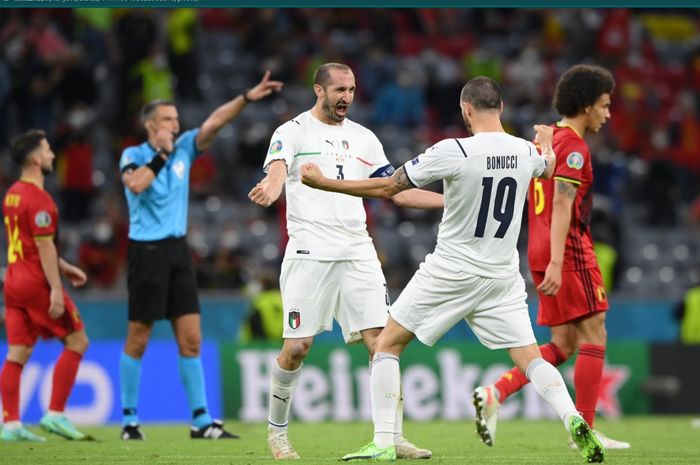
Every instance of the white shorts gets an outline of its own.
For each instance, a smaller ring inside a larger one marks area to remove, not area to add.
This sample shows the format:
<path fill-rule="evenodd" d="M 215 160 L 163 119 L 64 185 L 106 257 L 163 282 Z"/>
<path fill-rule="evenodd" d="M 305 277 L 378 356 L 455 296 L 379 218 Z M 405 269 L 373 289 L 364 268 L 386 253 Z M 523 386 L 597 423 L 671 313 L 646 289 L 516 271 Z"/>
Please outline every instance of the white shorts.
<path fill-rule="evenodd" d="M 487 278 L 464 273 L 446 273 L 447 270 L 433 263 L 423 263 L 391 308 L 389 313 L 401 326 L 415 334 L 422 343 L 432 346 L 451 328 L 464 318 L 482 344 L 490 349 L 519 347 L 529 345 L 536 342 L 529 317 L 524 280 L 519 274 L 507 279 Z"/>
<path fill-rule="evenodd" d="M 283 338 L 301 338 L 314 336 L 324 331 L 331 331 L 334 317 L 342 330 L 344 340 L 348 343 L 361 341 L 360 331 L 372 328 L 384 328 L 388 317 L 389 300 L 386 284 L 379 261 L 375 260 L 322 261 L 304 260 L 284 260 L 281 269 L 280 284 L 284 309 Z"/>

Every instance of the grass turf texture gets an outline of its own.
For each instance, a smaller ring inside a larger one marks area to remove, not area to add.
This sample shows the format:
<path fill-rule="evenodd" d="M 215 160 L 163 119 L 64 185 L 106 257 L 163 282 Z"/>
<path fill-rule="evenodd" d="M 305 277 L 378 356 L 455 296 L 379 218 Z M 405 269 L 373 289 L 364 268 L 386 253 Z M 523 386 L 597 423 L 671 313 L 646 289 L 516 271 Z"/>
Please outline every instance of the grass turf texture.
<path fill-rule="evenodd" d="M 80 428 L 84 432 L 92 434 L 102 442 L 72 442 L 50 434 L 46 443 L 0 443 L 0 464 L 55 464 L 227 464 L 244 465 L 276 462 L 269 456 L 266 441 L 266 427 L 262 424 L 244 424 L 231 421 L 225 427 L 243 436 L 240 440 L 213 441 L 189 439 L 188 425 L 145 425 L 142 429 L 147 437 L 147 442 L 119 440 L 120 428 L 116 426 Z M 423 464 L 462 464 L 466 463 L 503 465 L 514 464 L 575 464 L 584 463 L 578 452 L 567 448 L 567 437 L 558 421 L 500 421 L 495 447 L 489 449 L 476 439 L 473 422 L 452 422 L 406 423 L 404 430 L 407 437 L 418 445 L 433 450 L 432 460 L 417 462 Z M 596 426 L 609 436 L 631 442 L 632 449 L 625 451 L 607 451 L 605 463 L 624 465 L 629 464 L 700 464 L 700 429 L 691 427 L 691 417 L 630 417 L 614 422 L 598 421 Z M 372 426 L 368 423 L 322 423 L 312 424 L 292 423 L 290 438 L 305 464 L 335 463 L 343 455 L 358 449 L 371 439 Z M 30 430 L 43 434 L 38 428 L 32 425 Z"/>

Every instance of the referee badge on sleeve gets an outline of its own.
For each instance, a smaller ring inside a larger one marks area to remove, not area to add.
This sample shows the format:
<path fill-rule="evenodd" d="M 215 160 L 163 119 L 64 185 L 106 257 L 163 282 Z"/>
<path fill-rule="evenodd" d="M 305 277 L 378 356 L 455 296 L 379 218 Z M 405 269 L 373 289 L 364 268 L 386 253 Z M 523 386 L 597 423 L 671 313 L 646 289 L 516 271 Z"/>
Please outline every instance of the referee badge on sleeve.
<path fill-rule="evenodd" d="M 297 329 L 300 325 L 300 312 L 296 310 L 292 310 L 291 312 L 290 310 L 288 317 L 288 321 L 290 328 L 295 329 Z"/>

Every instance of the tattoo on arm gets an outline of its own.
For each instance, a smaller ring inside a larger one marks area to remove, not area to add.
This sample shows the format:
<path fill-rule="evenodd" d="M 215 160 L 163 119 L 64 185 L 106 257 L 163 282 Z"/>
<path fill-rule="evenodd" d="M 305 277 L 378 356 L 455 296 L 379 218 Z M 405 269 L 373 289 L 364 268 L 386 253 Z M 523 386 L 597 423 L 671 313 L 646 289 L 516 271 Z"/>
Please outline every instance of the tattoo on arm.
<path fill-rule="evenodd" d="M 415 187 L 411 183 L 409 179 L 403 166 L 398 168 L 392 176 L 392 180 L 394 181 L 394 188 L 396 189 L 397 193 Z"/>
<path fill-rule="evenodd" d="M 567 196 L 569 199 L 573 200 L 575 199 L 577 190 L 576 186 L 572 183 L 566 181 L 556 180 L 557 193 Z"/>

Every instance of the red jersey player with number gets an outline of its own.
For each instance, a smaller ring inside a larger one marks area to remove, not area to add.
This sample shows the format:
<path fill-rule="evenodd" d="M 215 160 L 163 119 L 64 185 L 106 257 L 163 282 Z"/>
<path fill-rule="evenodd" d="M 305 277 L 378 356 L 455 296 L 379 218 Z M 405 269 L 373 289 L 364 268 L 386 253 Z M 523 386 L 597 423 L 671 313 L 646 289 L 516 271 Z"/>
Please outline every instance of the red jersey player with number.
<path fill-rule="evenodd" d="M 4 427 L 0 433 L 0 438 L 5 441 L 46 441 L 41 437 L 23 427 L 19 417 L 20 378 L 23 367 L 28 360 L 39 335 L 44 338 L 55 337 L 63 342 L 65 348 L 55 364 L 49 410 L 39 423 L 43 429 L 69 439 L 80 440 L 90 438 L 74 427 L 64 414 L 64 408 L 75 381 L 79 365 L 89 343 L 77 307 L 63 289 L 61 274 L 75 286 L 82 286 L 86 281 L 85 272 L 59 258 L 55 241 L 57 231 L 58 211 L 53 199 L 44 189 L 45 176 L 53 171 L 54 155 L 43 131 L 31 130 L 17 137 L 11 146 L 12 159 L 21 166 L 21 178 L 11 186 L 4 197 L 3 210 L 8 246 L 8 265 L 4 284 L 5 320 L 9 348 L 0 376 L 0 394 L 2 398 Z"/>
<path fill-rule="evenodd" d="M 612 75 L 599 66 L 575 65 L 561 76 L 555 91 L 554 107 L 564 118 L 554 125 L 554 149 L 557 161 L 553 179 L 532 181 L 528 197 L 529 242 L 528 247 L 529 264 L 539 297 L 538 324 L 551 327 L 552 341 L 540 347 L 543 358 L 554 365 L 561 365 L 578 350 L 574 371 L 576 406 L 588 424 L 593 427 L 604 362 L 606 342 L 605 317 L 608 306 L 606 294 L 594 251 L 589 225 L 592 208 L 592 192 L 593 174 L 590 151 L 583 137 L 587 131 L 598 132 L 610 117 L 610 97 L 615 85 Z M 502 376 L 494 385 L 477 388 L 474 392 L 477 420 L 481 424 L 482 440 L 491 446 L 495 439 L 498 408 L 507 397 L 521 389 L 529 381 L 518 369 L 514 368 Z M 611 439 L 596 431 L 605 449 L 625 449 L 631 447 L 628 443 Z"/>

